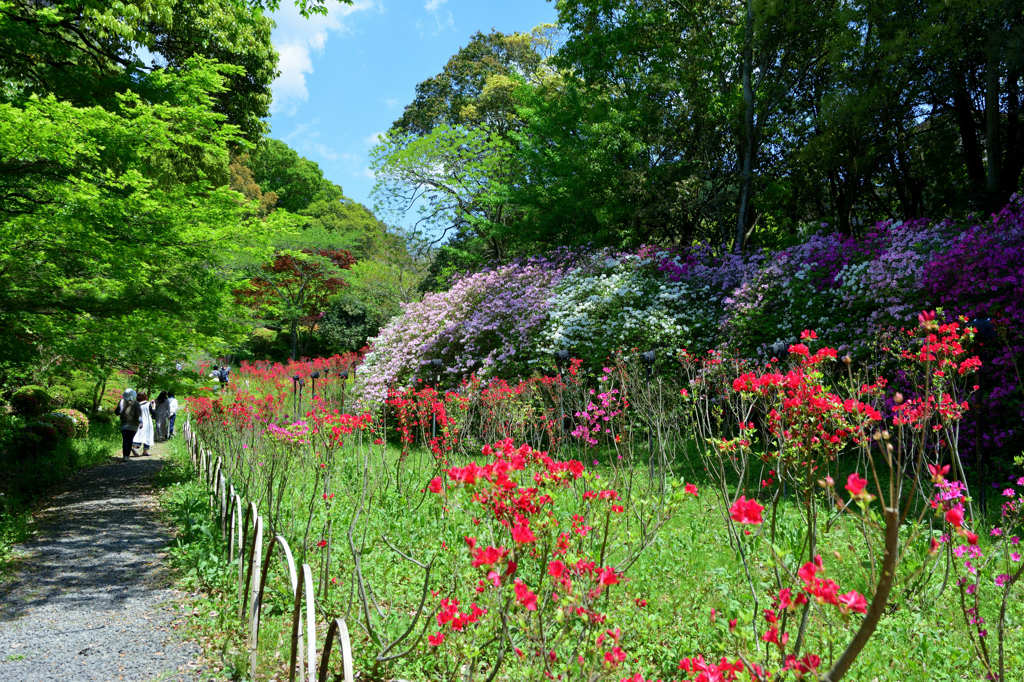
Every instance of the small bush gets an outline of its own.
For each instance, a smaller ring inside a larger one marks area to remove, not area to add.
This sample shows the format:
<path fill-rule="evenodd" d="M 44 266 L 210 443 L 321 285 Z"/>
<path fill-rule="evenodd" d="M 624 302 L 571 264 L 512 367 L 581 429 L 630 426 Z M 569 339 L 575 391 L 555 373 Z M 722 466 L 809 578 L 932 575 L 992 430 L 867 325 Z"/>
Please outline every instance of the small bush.
<path fill-rule="evenodd" d="M 73 389 L 65 385 L 55 385 L 48 389 L 51 401 L 50 408 L 63 408 L 70 407 L 73 399 Z"/>
<path fill-rule="evenodd" d="M 74 438 L 84 438 L 88 437 L 89 429 L 89 420 L 86 415 L 75 409 L 66 408 L 55 411 L 59 414 L 65 415 L 70 418 L 74 426 Z"/>
<path fill-rule="evenodd" d="M 19 444 L 18 451 L 25 455 L 31 456 L 52 451 L 60 439 L 60 433 L 53 422 L 41 419 L 37 419 L 28 422 L 24 432 L 24 436 Z"/>
<path fill-rule="evenodd" d="M 27 385 L 16 390 L 9 401 L 15 414 L 28 417 L 40 415 L 46 412 L 51 403 L 51 396 L 43 387 L 35 385 Z"/>
<path fill-rule="evenodd" d="M 69 415 L 62 412 L 52 412 L 38 418 L 38 421 L 52 425 L 59 438 L 73 439 L 76 434 L 76 427 L 74 418 Z"/>
<path fill-rule="evenodd" d="M 104 411 L 105 412 L 93 412 L 90 418 L 93 423 L 99 425 L 111 425 L 114 421 L 113 413 Z"/>

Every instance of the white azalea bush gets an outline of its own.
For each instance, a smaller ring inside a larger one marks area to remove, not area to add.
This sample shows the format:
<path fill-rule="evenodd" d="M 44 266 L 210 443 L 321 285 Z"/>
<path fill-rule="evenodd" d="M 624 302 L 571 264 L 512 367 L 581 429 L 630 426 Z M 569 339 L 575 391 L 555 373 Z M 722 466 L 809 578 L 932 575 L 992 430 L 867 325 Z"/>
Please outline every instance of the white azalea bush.
<path fill-rule="evenodd" d="M 587 264 L 571 271 L 554 287 L 547 305 L 547 320 L 537 341 L 540 355 L 548 356 L 562 348 L 591 364 L 599 364 L 614 350 L 674 350 L 692 347 L 708 348 L 714 345 L 720 315 L 719 294 L 707 281 L 695 278 L 672 282 L 657 266 L 670 254 L 662 252 L 646 256 L 634 254 L 598 254 Z"/>

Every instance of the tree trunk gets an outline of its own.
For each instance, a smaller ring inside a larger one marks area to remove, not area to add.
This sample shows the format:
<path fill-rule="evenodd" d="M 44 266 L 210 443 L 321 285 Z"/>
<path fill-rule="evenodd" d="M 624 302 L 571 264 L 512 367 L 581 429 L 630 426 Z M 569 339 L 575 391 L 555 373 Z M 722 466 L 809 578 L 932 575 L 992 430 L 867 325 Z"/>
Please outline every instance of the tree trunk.
<path fill-rule="evenodd" d="M 998 41 L 999 36 L 994 28 L 989 33 L 987 52 L 985 106 L 986 130 L 986 178 L 991 210 L 998 210 L 997 204 L 1001 203 L 999 196 L 1001 161 L 1002 152 L 1000 142 L 1000 114 L 999 97 L 1000 53 Z"/>
<path fill-rule="evenodd" d="M 964 84 L 964 78 L 961 74 L 957 76 L 958 86 L 953 93 L 953 106 L 956 120 L 960 135 L 968 179 L 974 187 L 981 189 L 984 182 L 984 169 L 981 151 L 977 135 L 977 126 L 974 116 L 974 108 L 969 94 Z"/>
<path fill-rule="evenodd" d="M 290 327 L 291 337 L 291 358 L 293 361 L 297 359 L 298 333 L 298 320 L 293 320 Z"/>
<path fill-rule="evenodd" d="M 734 252 L 738 254 L 744 250 L 751 191 L 754 148 L 754 98 L 752 82 L 753 22 L 754 18 L 753 7 L 753 0 L 747 0 L 743 60 L 743 72 L 742 79 L 745 110 L 741 166 L 740 190 L 737 223 L 734 246 Z"/>
<path fill-rule="evenodd" d="M 1002 140 L 1004 147 L 1003 164 L 1001 170 L 1003 186 L 1002 193 L 1004 197 L 1008 197 L 1021 189 L 1020 180 L 1022 171 L 1024 171 L 1024 139 L 1022 139 L 1020 120 L 1022 104 L 1020 84 L 1021 70 L 1015 68 L 1009 72 L 1007 79 L 1008 111 L 1007 110 L 1006 134 Z"/>

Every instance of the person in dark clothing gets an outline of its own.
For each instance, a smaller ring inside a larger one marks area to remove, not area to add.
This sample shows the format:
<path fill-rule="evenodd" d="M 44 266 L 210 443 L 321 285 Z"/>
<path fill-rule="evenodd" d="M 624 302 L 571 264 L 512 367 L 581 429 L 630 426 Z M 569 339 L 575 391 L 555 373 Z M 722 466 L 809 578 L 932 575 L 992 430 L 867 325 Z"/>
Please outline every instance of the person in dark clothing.
<path fill-rule="evenodd" d="M 138 452 L 134 449 L 133 445 L 139 425 L 142 409 L 136 398 L 136 392 L 131 389 L 125 389 L 123 396 L 115 410 L 115 414 L 119 416 L 122 436 L 122 447 L 123 461 L 129 461 L 130 453 L 138 456 Z"/>
<path fill-rule="evenodd" d="M 168 430 L 168 420 L 170 413 L 170 404 L 166 392 L 161 392 L 154 403 L 153 416 L 155 431 L 155 441 L 165 441 L 169 437 Z"/>
<path fill-rule="evenodd" d="M 174 428 L 176 416 L 178 409 L 178 402 L 175 396 L 175 391 L 169 391 L 167 396 L 169 405 L 170 413 L 168 418 L 169 428 L 168 438 L 175 436 L 174 435 Z"/>

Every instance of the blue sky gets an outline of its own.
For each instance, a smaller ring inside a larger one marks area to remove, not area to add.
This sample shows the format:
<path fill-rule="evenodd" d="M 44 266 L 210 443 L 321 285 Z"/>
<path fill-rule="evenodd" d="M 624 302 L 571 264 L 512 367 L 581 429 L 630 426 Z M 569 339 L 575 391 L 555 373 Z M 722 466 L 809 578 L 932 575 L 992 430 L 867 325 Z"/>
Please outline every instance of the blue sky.
<path fill-rule="evenodd" d="M 416 84 L 440 72 L 446 62 L 477 31 L 489 32 L 492 28 L 503 32 L 526 31 L 543 22 L 553 23 L 556 17 L 555 3 L 544 0 L 357 0 L 350 6 L 333 4 L 329 16 L 303 19 L 288 0 L 274 16 L 277 25 L 272 39 L 281 56 L 279 77 L 274 83 L 274 100 L 271 111 L 271 136 L 283 140 L 304 156 L 318 163 L 328 179 L 343 187 L 345 195 L 372 208 L 370 195 L 374 182 L 368 167 L 368 153 L 376 135 L 387 130 L 414 96 Z"/>

